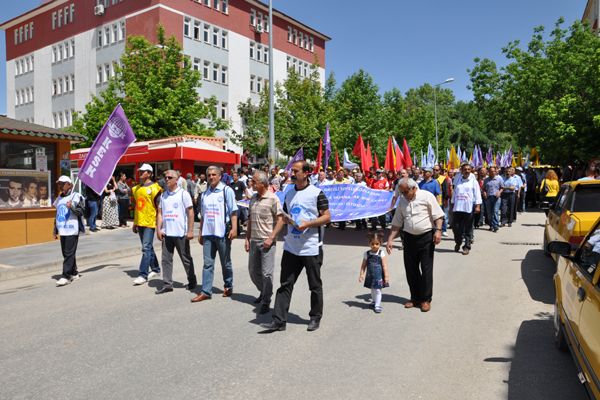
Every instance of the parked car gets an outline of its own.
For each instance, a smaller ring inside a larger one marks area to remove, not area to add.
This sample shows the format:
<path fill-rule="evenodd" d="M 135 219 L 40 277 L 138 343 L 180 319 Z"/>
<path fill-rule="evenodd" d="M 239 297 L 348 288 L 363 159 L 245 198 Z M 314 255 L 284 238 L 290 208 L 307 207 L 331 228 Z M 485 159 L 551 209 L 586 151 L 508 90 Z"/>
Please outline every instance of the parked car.
<path fill-rule="evenodd" d="M 575 245 L 579 245 L 594 223 L 600 216 L 600 180 L 590 180 L 586 181 L 574 181 L 563 184 L 556 199 L 555 203 L 549 210 L 545 225 L 543 244 L 544 250 L 548 256 L 547 244 L 553 241 L 563 241 Z M 558 256 L 553 256 L 556 260 Z"/>
<path fill-rule="evenodd" d="M 580 246 L 575 247 L 571 244 L 561 241 L 556 241 L 549 243 L 548 250 L 558 255 L 557 270 L 554 276 L 554 282 L 556 294 L 554 319 L 555 335 L 555 343 L 558 348 L 565 351 L 569 348 L 579 369 L 578 374 L 580 382 L 584 383 L 591 398 L 600 400 L 600 222 L 599 218 L 593 226 L 589 234 L 585 237 Z"/>

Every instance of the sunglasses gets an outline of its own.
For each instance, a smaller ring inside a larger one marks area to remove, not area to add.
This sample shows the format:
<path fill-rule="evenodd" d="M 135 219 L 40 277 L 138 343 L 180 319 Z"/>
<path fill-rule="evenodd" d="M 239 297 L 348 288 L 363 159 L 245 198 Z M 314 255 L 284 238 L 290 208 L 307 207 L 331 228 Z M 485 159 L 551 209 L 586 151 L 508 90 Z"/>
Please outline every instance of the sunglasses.
<path fill-rule="evenodd" d="M 165 176 L 165 179 L 168 180 L 175 179 L 175 177 L 173 176 Z"/>

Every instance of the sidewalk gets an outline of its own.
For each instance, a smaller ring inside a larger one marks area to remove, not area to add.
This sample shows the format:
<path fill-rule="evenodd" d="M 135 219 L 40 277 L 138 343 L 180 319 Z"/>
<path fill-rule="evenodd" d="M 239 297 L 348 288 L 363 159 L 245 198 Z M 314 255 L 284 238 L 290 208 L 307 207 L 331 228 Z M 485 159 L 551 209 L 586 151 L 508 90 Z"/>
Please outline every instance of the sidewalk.
<path fill-rule="evenodd" d="M 60 273 L 62 269 L 62 263 L 63 259 L 59 240 L 44 243 L 4 249 L 0 249 L 0 281 L 19 278 L 36 274 L 52 272 Z M 117 228 L 113 230 L 104 229 L 97 232 L 80 235 L 77 252 L 77 261 L 79 267 L 105 260 L 109 261 L 119 257 L 125 257 L 141 253 L 141 245 L 138 235 L 133 233 L 130 225 L 126 228 Z M 159 241 L 155 240 L 154 245 L 160 247 Z"/>

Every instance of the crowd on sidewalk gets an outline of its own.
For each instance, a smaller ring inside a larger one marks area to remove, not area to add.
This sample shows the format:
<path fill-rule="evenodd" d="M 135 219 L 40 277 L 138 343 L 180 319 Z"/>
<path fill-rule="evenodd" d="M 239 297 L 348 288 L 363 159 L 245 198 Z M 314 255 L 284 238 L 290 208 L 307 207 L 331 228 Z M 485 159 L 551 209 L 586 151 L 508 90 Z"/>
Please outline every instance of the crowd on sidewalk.
<path fill-rule="evenodd" d="M 358 230 L 370 228 L 368 247 L 360 264 L 359 280 L 371 289 L 373 311 L 381 313 L 381 290 L 389 285 L 389 266 L 386 258 L 392 251 L 394 238 L 402 238 L 404 263 L 411 296 L 404 308 L 418 308 L 425 312 L 431 310 L 434 248 L 451 228 L 455 244 L 454 250 L 468 256 L 474 241 L 474 229 L 487 225 L 490 231 L 497 232 L 500 227 L 511 227 L 517 216 L 531 204 L 528 194 L 539 192 L 549 203 L 555 199 L 559 186 L 556 174 L 550 169 L 539 186 L 529 183 L 529 175 L 519 167 L 499 170 L 494 166 L 474 170 L 467 161 L 455 170 L 446 170 L 440 165 L 423 168 L 414 167 L 396 172 L 373 168 L 365 172 L 344 169 L 317 171 L 305 161 L 297 161 L 281 172 L 276 169 L 250 170 L 243 168 L 228 175 L 217 166 L 208 167 L 205 174 L 183 178 L 178 171 L 168 170 L 155 179 L 152 166 L 145 164 L 139 168 L 140 183 L 129 189 L 124 175 L 108 184 L 101 198 L 87 193 L 87 199 L 73 191 L 69 177 L 61 176 L 58 181 L 61 192 L 54 204 L 57 209 L 55 234 L 60 236 L 64 260 L 62 276 L 56 286 L 64 286 L 79 278 L 76 261 L 77 237 L 85 229 L 82 218 L 86 204 L 91 219 L 101 200 L 104 219 L 116 220 L 113 225 L 127 226 L 127 215 L 110 207 L 129 208 L 129 200 L 121 202 L 130 192 L 135 203 L 132 229 L 139 237 L 142 247 L 139 274 L 132 283 L 137 287 L 162 274 L 163 285 L 155 291 L 160 295 L 173 291 L 173 257 L 176 250 L 185 269 L 188 290 L 193 291 L 198 283 L 190 246 L 196 236 L 203 252 L 201 291 L 190 300 L 195 304 L 212 299 L 215 262 L 218 254 L 223 276 L 223 298 L 233 295 L 233 261 L 231 257 L 232 240 L 245 230 L 244 248 L 248 253 L 247 265 L 251 279 L 259 294 L 255 300 L 261 314 L 271 312 L 277 236 L 287 224 L 281 263 L 280 286 L 276 293 L 272 322 L 263 327 L 270 332 L 284 330 L 294 284 L 305 268 L 311 295 L 309 332 L 318 329 L 323 313 L 323 295 L 320 271 L 324 256 L 323 239 L 326 227 L 332 226 L 328 200 L 321 189 L 327 185 L 346 184 L 393 192 L 389 212 L 369 220 L 339 221 L 336 228 L 344 230 L 351 223 Z M 153 247 L 154 236 L 162 243 L 162 257 L 159 263 Z M 385 236 L 378 226 L 385 230 L 389 223 L 391 227 L 384 249 Z M 95 221 L 88 219 L 89 231 L 96 231 Z M 198 233 L 193 233 L 195 219 L 201 224 Z M 283 192 L 283 202 L 275 193 Z"/>

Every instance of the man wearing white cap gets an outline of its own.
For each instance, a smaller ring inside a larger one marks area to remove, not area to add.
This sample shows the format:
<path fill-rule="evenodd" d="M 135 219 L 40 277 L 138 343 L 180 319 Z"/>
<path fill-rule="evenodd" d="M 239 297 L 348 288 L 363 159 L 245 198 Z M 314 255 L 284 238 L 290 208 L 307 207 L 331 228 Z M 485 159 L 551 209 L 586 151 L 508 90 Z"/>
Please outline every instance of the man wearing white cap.
<path fill-rule="evenodd" d="M 160 267 L 153 246 L 153 242 L 156 226 L 157 204 L 159 200 L 159 196 L 162 190 L 158 184 L 152 181 L 153 169 L 149 164 L 144 164 L 137 169 L 140 175 L 140 183 L 131 189 L 135 202 L 135 208 L 133 230 L 134 233 L 138 233 L 142 244 L 142 257 L 139 268 L 139 275 L 133 282 L 134 285 L 141 285 L 145 283 L 150 279 L 160 275 Z"/>
<path fill-rule="evenodd" d="M 58 239 L 59 235 L 63 257 L 63 269 L 62 276 L 56 283 L 56 287 L 64 286 L 79 278 L 76 261 L 76 253 L 78 242 L 78 236 L 80 232 L 85 230 L 81 217 L 83 216 L 85 208 L 83 198 L 78 192 L 70 193 L 73 186 L 70 178 L 63 175 L 56 180 L 61 192 L 52 205 L 56 208 L 56 215 L 54 229 L 54 238 Z"/>

